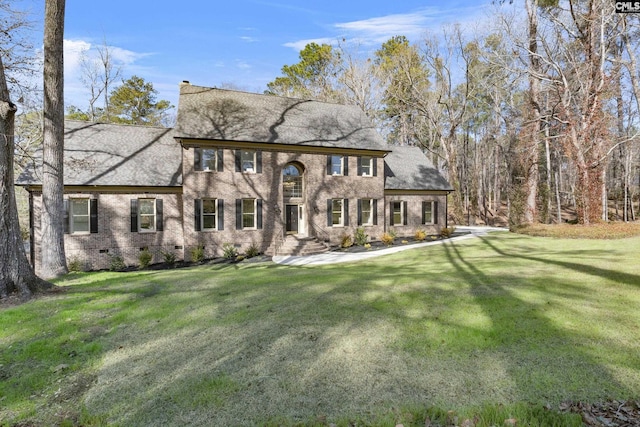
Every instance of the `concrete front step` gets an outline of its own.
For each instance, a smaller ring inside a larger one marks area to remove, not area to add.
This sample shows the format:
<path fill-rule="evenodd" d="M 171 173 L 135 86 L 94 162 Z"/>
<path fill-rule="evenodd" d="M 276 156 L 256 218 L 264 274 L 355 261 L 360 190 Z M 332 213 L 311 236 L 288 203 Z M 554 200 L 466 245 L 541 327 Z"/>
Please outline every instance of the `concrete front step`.
<path fill-rule="evenodd" d="M 267 254 L 275 255 L 288 256 L 297 255 L 295 256 L 312 255 L 326 252 L 328 251 L 328 247 L 322 243 L 318 242 L 315 238 L 291 236 L 292 235 L 286 237 L 284 242 L 281 244 L 276 253 L 273 246 L 267 249 Z"/>

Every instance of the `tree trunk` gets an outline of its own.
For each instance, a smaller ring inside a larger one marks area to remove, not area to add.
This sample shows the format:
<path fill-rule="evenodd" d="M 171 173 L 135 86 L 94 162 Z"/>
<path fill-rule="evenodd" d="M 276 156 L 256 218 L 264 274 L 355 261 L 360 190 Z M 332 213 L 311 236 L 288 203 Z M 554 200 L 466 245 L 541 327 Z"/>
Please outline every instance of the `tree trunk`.
<path fill-rule="evenodd" d="M 558 224 L 562 224 L 562 216 L 561 199 L 560 195 L 558 178 L 558 174 L 556 174 L 555 185 L 555 189 L 557 213 L 557 222 Z"/>
<path fill-rule="evenodd" d="M 31 267 L 27 258 L 20 232 L 14 185 L 13 163 L 14 149 L 14 121 L 17 108 L 10 100 L 2 59 L 0 55 L 0 238 L 0 298 L 6 298 L 10 293 L 18 292 L 23 299 L 31 297 L 34 293 L 43 291 L 51 288 L 52 284 L 42 280 L 36 276 Z"/>
<path fill-rule="evenodd" d="M 531 133 L 526 137 L 525 160 L 525 198 L 524 221 L 527 223 L 533 223 L 536 218 L 536 208 L 539 176 L 538 163 L 539 154 L 538 147 L 541 125 L 540 90 L 540 81 L 539 76 L 541 72 L 540 60 L 538 56 L 538 27 L 538 0 L 527 0 L 525 4 L 528 16 L 529 30 L 528 36 L 530 69 L 529 76 L 529 103 L 530 111 L 533 115 L 532 120 Z"/>
<path fill-rule="evenodd" d="M 65 0 L 47 0 L 45 4 L 44 59 L 44 118 L 42 212 L 42 237 L 41 241 L 42 255 L 42 265 L 41 274 L 48 279 L 68 273 L 64 249 L 63 162 L 64 136 L 63 60 L 63 45 Z"/>

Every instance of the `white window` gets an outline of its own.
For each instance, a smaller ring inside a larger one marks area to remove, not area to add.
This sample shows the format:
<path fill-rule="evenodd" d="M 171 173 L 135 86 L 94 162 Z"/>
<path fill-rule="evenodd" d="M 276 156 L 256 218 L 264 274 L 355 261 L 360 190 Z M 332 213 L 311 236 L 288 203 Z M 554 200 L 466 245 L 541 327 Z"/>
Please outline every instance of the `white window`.
<path fill-rule="evenodd" d="M 344 226 L 344 199 L 332 199 L 332 226 Z"/>
<path fill-rule="evenodd" d="M 372 165 L 373 159 L 372 157 L 361 157 L 360 161 L 361 165 L 360 166 L 361 176 L 373 176 L 373 169 Z"/>
<path fill-rule="evenodd" d="M 297 198 L 302 197 L 302 177 L 300 171 L 296 166 L 292 165 L 287 165 L 283 170 L 283 187 L 284 197 L 289 198 Z"/>
<path fill-rule="evenodd" d="M 70 199 L 71 212 L 70 219 L 70 233 L 90 233 L 90 199 Z"/>
<path fill-rule="evenodd" d="M 360 223 L 363 225 L 373 225 L 373 199 L 361 199 L 361 214 Z"/>
<path fill-rule="evenodd" d="M 138 199 L 138 205 L 139 209 L 138 214 L 138 223 L 140 232 L 150 232 L 156 230 L 156 203 L 155 199 Z"/>
<path fill-rule="evenodd" d="M 242 229 L 251 228 L 257 228 L 256 219 L 256 199 L 242 199 Z"/>
<path fill-rule="evenodd" d="M 396 202 L 392 202 L 392 225 L 397 226 L 401 225 L 405 225 L 404 223 L 406 204 L 405 202 L 398 201 Z"/>
<path fill-rule="evenodd" d="M 241 154 L 240 158 L 241 168 L 242 172 L 251 173 L 256 172 L 256 152 L 252 150 L 241 150 Z"/>
<path fill-rule="evenodd" d="M 430 201 L 428 202 L 423 202 L 423 223 L 426 224 L 434 224 L 434 203 L 436 202 Z"/>
<path fill-rule="evenodd" d="M 345 157 L 340 155 L 331 155 L 331 174 L 336 176 L 340 175 L 344 175 L 344 161 Z"/>
<path fill-rule="evenodd" d="M 217 199 L 203 199 L 201 205 L 201 230 L 217 230 Z"/>
<path fill-rule="evenodd" d="M 212 171 L 216 170 L 217 166 L 217 158 L 216 149 L 208 148 L 195 148 L 195 170 L 200 171 Z"/>

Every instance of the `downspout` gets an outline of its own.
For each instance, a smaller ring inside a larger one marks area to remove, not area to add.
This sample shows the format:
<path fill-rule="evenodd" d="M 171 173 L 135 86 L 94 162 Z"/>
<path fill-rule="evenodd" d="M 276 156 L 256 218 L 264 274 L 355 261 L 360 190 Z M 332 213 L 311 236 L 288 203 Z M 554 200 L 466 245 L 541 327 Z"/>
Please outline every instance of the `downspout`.
<path fill-rule="evenodd" d="M 29 232 L 30 230 L 29 236 L 30 248 L 29 255 L 31 264 L 35 273 L 35 240 L 34 236 L 35 232 L 34 227 L 34 213 L 33 192 L 29 190 Z"/>
<path fill-rule="evenodd" d="M 447 194 L 445 198 L 445 228 L 448 228 L 448 197 L 450 193 L 451 192 L 447 192 Z"/>

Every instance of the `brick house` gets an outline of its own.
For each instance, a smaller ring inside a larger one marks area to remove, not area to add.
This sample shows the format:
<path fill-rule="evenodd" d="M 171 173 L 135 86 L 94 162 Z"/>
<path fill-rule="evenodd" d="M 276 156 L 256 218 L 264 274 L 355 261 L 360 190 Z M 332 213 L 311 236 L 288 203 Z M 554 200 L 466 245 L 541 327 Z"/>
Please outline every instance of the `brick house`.
<path fill-rule="evenodd" d="M 161 261 L 161 252 L 174 252 L 178 259 L 190 260 L 192 248 L 204 247 L 205 257 L 221 256 L 224 244 L 232 244 L 241 252 L 252 246 L 265 253 L 306 253 L 324 248 L 318 242 L 337 246 L 345 235 L 352 235 L 359 226 L 374 240 L 393 227 L 398 236 L 412 236 L 418 228 L 435 235 L 446 225 L 447 194 L 453 190 L 418 148 L 387 146 L 367 117 L 358 107 L 202 87 L 183 83 L 180 88 L 177 123 L 174 129 L 67 121 L 65 125 L 65 247 L 68 260 L 78 260 L 91 269 L 108 268 L 111 255 L 122 256 L 127 264 L 137 264 L 140 251 L 146 247 L 153 253 L 155 261 Z M 15 184 L 26 187 L 30 197 L 31 259 L 38 270 L 39 266 L 41 187 L 39 168 L 34 166 L 23 173 Z"/>

